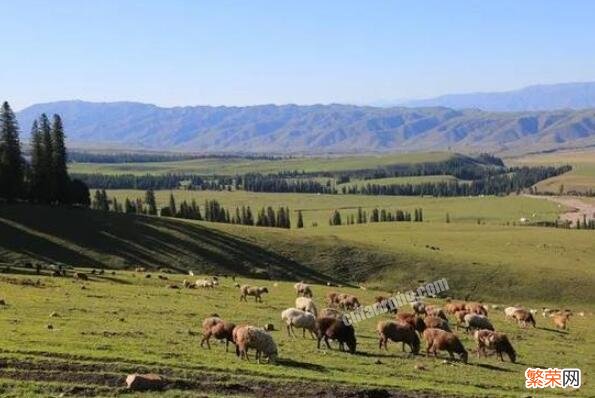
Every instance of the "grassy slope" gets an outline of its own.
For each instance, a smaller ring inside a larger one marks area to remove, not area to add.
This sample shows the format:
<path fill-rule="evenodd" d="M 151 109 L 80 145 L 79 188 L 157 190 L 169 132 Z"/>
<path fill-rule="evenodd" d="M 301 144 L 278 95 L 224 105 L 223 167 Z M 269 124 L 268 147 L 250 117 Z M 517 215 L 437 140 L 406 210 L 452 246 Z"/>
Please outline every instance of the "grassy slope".
<path fill-rule="evenodd" d="M 76 163 L 70 164 L 70 172 L 77 173 L 130 174 L 140 175 L 149 173 L 154 174 L 179 173 L 192 173 L 204 175 L 227 175 L 244 174 L 249 172 L 274 173 L 285 171 L 300 171 L 311 172 L 371 169 L 383 166 L 401 164 L 412 164 L 426 162 L 436 162 L 450 159 L 454 154 L 446 152 L 428 152 L 426 153 L 416 153 L 381 155 L 326 157 L 308 157 L 278 160 L 254 160 L 238 158 L 211 158 L 172 162 L 109 164 L 87 163 Z"/>
<path fill-rule="evenodd" d="M 280 206 L 289 207 L 292 212 L 292 221 L 297 221 L 296 211 L 302 209 L 305 226 L 310 227 L 314 221 L 321 226 L 327 225 L 329 217 L 335 209 L 339 209 L 343 217 L 357 213 L 358 205 L 369 212 L 373 208 L 385 208 L 393 211 L 397 209 L 412 211 L 419 207 L 423 208 L 426 221 L 443 222 L 448 212 L 452 221 L 476 223 L 478 218 L 487 223 L 498 223 L 517 222 L 522 217 L 530 218 L 534 221 L 555 220 L 560 209 L 555 204 L 536 199 L 512 196 L 506 197 L 462 197 L 450 198 L 352 195 L 327 195 L 280 193 L 257 193 L 242 191 L 229 192 L 207 191 L 156 191 L 157 206 L 168 206 L 170 193 L 173 193 L 178 203 L 183 200 L 190 201 L 194 198 L 201 207 L 206 199 L 216 199 L 231 211 L 237 206 L 251 206 L 253 211 L 263 206 L 271 206 L 275 208 Z M 122 204 L 126 197 L 131 199 L 144 198 L 144 191 L 132 190 L 109 190 L 108 197 L 116 197 Z"/>
<path fill-rule="evenodd" d="M 580 151 L 559 152 L 524 156 L 519 158 L 510 159 L 509 163 L 520 165 L 561 165 L 570 164 L 574 167 L 571 172 L 539 182 L 536 187 L 541 191 L 558 193 L 560 187 L 563 183 L 565 191 L 573 191 L 584 192 L 590 190 L 595 190 L 595 150 Z"/>
<path fill-rule="evenodd" d="M 0 392 L 12 396 L 58 396 L 60 392 L 107 396 L 115 395 L 123 384 L 122 376 L 135 371 L 161 373 L 183 381 L 184 390 L 173 389 L 158 396 L 185 397 L 208 394 L 213 374 L 225 374 L 219 382 L 232 386 L 251 386 L 260 380 L 272 383 L 292 380 L 307 383 L 314 381 L 386 387 L 402 390 L 424 390 L 477 397 L 519 397 L 529 394 L 524 388 L 524 371 L 528 366 L 551 367 L 580 367 L 583 371 L 583 387 L 571 395 L 578 397 L 594 396 L 595 392 L 590 382 L 594 365 L 592 353 L 595 349 L 591 313 L 584 317 L 572 317 L 569 333 L 552 330 L 551 321 L 538 317 L 538 328 L 523 330 L 505 320 L 501 311 L 491 310 L 490 318 L 497 329 L 508 334 L 519 355 L 518 364 L 502 363 L 493 357 L 478 359 L 471 353 L 469 365 L 442 362 L 443 358 L 407 357 L 401 350 L 400 344 L 389 344 L 389 353 L 377 350 L 376 322 L 389 316 L 382 316 L 356 324 L 358 354 L 353 356 L 333 350 L 317 350 L 315 342 L 308 338 L 289 339 L 283 331 L 271 332 L 279 347 L 280 363 L 276 366 L 254 363 L 253 351 L 250 363 L 238 360 L 232 352 L 225 353 L 222 345 L 213 342 L 211 351 L 198 346 L 201 319 L 214 311 L 233 322 L 260 325 L 272 321 L 280 329 L 279 312 L 293 304 L 295 294 L 290 283 L 246 280 L 239 282 L 269 286 L 270 292 L 261 303 L 239 303 L 237 290 L 230 279 L 222 279 L 222 286 L 213 291 L 197 290 L 171 290 L 164 287 L 166 283 L 181 282 L 183 275 L 169 275 L 170 280 L 146 279 L 143 274 L 119 272 L 114 276 L 92 276 L 85 291 L 69 278 L 32 277 L 43 282 L 41 287 L 23 286 L 17 283 L 21 277 L 0 278 L 3 296 L 8 305 L 0 309 L 0 323 L 3 327 L 3 344 L 0 355 L 3 365 L 0 371 Z M 339 290 L 357 294 L 364 303 L 370 303 L 378 292 L 343 288 Z M 325 294 L 334 288 L 314 286 L 314 295 L 319 307 Z M 568 396 L 568 391 L 557 389 L 544 392 L 546 396 Z M 461 331 L 462 343 L 470 350 L 475 344 Z M 414 370 L 414 364 L 422 364 L 427 370 Z M 501 304 L 514 304 L 513 299 L 505 299 Z M 593 308 L 578 306 L 575 311 Z M 47 330 L 47 324 L 53 324 L 53 330 Z M 48 317 L 54 311 L 59 317 Z M 158 395 L 137 394 L 144 397 Z M 249 382 L 241 377 L 251 377 Z"/>
<path fill-rule="evenodd" d="M 308 228 L 301 230 L 283 230 L 110 214 L 104 215 L 90 211 L 55 209 L 50 212 L 42 207 L 26 206 L 11 206 L 0 209 L 0 235 L 7 237 L 0 242 L 0 260 L 11 261 L 26 258 L 77 265 L 100 265 L 118 267 L 152 266 L 248 274 L 263 271 L 276 278 L 319 280 L 336 279 L 367 281 L 371 284 L 391 289 L 401 289 L 414 285 L 418 279 L 450 278 L 453 294 L 460 297 L 469 294 L 478 298 L 497 298 L 512 297 L 546 301 L 595 302 L 594 275 L 595 251 L 592 232 L 466 223 L 388 223 L 353 226 Z M 426 246 L 434 246 L 441 250 L 432 250 Z"/>

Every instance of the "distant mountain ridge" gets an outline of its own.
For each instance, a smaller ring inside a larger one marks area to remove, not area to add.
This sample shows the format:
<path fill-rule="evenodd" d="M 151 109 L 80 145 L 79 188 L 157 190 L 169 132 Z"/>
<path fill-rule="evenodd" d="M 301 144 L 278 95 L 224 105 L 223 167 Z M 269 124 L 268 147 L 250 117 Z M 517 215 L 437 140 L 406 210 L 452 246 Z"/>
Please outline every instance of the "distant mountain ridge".
<path fill-rule="evenodd" d="M 211 152 L 262 152 L 295 153 L 398 151 L 455 150 L 459 151 L 524 152 L 578 146 L 595 145 L 595 109 L 522 112 L 508 113 L 473 110 L 455 110 L 443 107 L 425 108 L 383 108 L 347 105 L 267 105 L 244 107 L 216 107 L 206 106 L 163 108 L 153 105 L 129 102 L 95 103 L 79 101 L 62 101 L 31 106 L 17 113 L 23 135 L 23 140 L 27 140 L 32 121 L 41 113 L 59 113 L 63 117 L 69 145 L 102 146 L 108 145 L 125 148 Z"/>
<path fill-rule="evenodd" d="M 582 109 L 595 108 L 595 82 L 584 82 L 580 83 L 566 83 L 546 85 L 535 85 L 516 90 L 501 92 L 469 93 L 465 94 L 451 94 L 428 99 L 401 101 L 394 102 L 398 105 L 412 107 L 446 107 L 456 109 L 480 109 L 486 111 L 515 112 L 522 111 L 534 111 L 568 109 L 578 110 Z"/>

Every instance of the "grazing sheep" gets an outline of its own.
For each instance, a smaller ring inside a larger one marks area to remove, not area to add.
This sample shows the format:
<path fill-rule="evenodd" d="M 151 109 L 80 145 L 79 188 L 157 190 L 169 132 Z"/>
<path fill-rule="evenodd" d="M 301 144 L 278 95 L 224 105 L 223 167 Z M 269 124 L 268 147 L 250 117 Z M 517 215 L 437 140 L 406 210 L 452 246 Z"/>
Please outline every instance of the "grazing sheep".
<path fill-rule="evenodd" d="M 444 307 L 446 312 L 450 314 L 454 314 L 458 311 L 466 310 L 465 306 L 467 305 L 463 302 L 448 302 Z"/>
<path fill-rule="evenodd" d="M 247 296 L 254 296 L 255 298 L 255 302 L 262 302 L 262 298 L 261 295 L 265 293 L 268 293 L 268 289 L 265 287 L 252 287 L 247 285 L 243 285 L 240 289 L 241 294 L 240 299 L 241 302 L 242 300 L 247 302 Z"/>
<path fill-rule="evenodd" d="M 557 313 L 552 316 L 552 319 L 556 327 L 557 328 L 566 330 L 567 328 L 567 324 L 571 315 L 571 313 Z"/>
<path fill-rule="evenodd" d="M 313 338 L 315 337 L 316 327 L 316 318 L 312 313 L 304 311 L 300 309 L 294 308 L 288 308 L 281 313 L 281 318 L 285 323 L 287 328 L 287 332 L 289 336 L 295 337 L 294 328 L 303 329 L 303 337 L 305 338 L 306 329 L 308 330 Z"/>
<path fill-rule="evenodd" d="M 388 339 L 396 342 L 403 342 L 403 350 L 406 343 L 410 348 L 412 354 L 418 354 L 420 349 L 420 341 L 415 331 L 410 325 L 391 321 L 380 321 L 377 326 L 377 331 L 379 335 L 379 348 L 381 349 L 384 344 L 384 349 L 388 351 L 387 346 Z"/>
<path fill-rule="evenodd" d="M 415 301 L 411 303 L 411 306 L 416 315 L 425 315 L 426 313 L 426 307 L 424 303 L 420 301 Z"/>
<path fill-rule="evenodd" d="M 342 318 L 343 314 L 342 312 L 334 308 L 323 308 L 320 313 L 320 317 L 327 317 L 338 318 L 336 319 Z"/>
<path fill-rule="evenodd" d="M 85 281 L 88 280 L 88 276 L 86 274 L 79 272 L 75 272 L 73 275 L 73 277 L 74 279 L 85 280 Z"/>
<path fill-rule="evenodd" d="M 294 285 L 294 288 L 296 291 L 297 296 L 309 297 L 313 297 L 313 294 L 310 285 L 307 284 L 303 282 L 299 282 Z"/>
<path fill-rule="evenodd" d="M 468 312 L 480 315 L 487 316 L 488 316 L 488 314 L 487 307 L 480 303 L 466 303 L 465 308 Z"/>
<path fill-rule="evenodd" d="M 345 351 L 344 345 L 347 345 L 351 354 L 355 353 L 357 345 L 353 326 L 345 324 L 342 320 L 334 318 L 319 318 L 316 320 L 317 340 L 317 346 L 320 350 L 320 343 L 323 338 L 327 346 L 330 349 L 329 339 L 336 340 L 339 344 L 339 348 L 341 351 Z"/>
<path fill-rule="evenodd" d="M 213 337 L 218 340 L 225 340 L 225 347 L 227 353 L 228 349 L 229 342 L 234 343 L 233 336 L 233 330 L 237 326 L 233 323 L 225 321 L 218 317 L 207 317 L 203 322 L 203 336 L 200 344 L 202 348 L 205 342 L 210 350 L 210 338 Z"/>
<path fill-rule="evenodd" d="M 256 350 L 256 359 L 259 364 L 262 355 L 266 356 L 269 363 L 275 363 L 278 355 L 277 346 L 270 334 L 269 334 L 261 328 L 253 326 L 238 326 L 233 331 L 233 340 L 236 344 L 236 355 L 243 359 L 249 360 L 248 353 L 248 349 L 252 348 Z"/>
<path fill-rule="evenodd" d="M 467 331 L 474 330 L 485 329 L 489 330 L 494 331 L 494 327 L 486 316 L 481 315 L 473 313 L 469 313 L 464 316 L 464 324 Z"/>
<path fill-rule="evenodd" d="M 551 309 L 544 307 L 542 307 L 542 315 L 544 318 L 551 317 L 551 316 L 560 311 L 557 309 Z"/>
<path fill-rule="evenodd" d="M 339 293 L 335 292 L 329 292 L 326 296 L 326 301 L 328 306 L 331 307 L 338 305 L 339 301 Z"/>
<path fill-rule="evenodd" d="M 504 309 L 504 311 L 506 319 L 514 319 L 514 313 L 518 310 L 524 310 L 524 308 L 520 306 L 512 306 Z"/>
<path fill-rule="evenodd" d="M 454 317 L 456 322 L 455 325 L 457 329 L 460 327 L 465 327 L 465 316 L 470 313 L 466 310 L 459 310 L 454 313 Z"/>
<path fill-rule="evenodd" d="M 424 320 L 425 328 L 436 328 L 441 329 L 448 332 L 452 332 L 447 321 L 439 317 L 433 316 L 427 316 Z"/>
<path fill-rule="evenodd" d="M 200 279 L 195 282 L 195 286 L 199 288 L 214 288 L 215 286 L 215 285 L 212 280 L 204 279 Z"/>
<path fill-rule="evenodd" d="M 520 326 L 524 327 L 524 328 L 528 326 L 528 324 L 532 324 L 534 328 L 535 326 L 536 328 L 536 323 L 534 318 L 532 314 L 528 311 L 524 309 L 518 309 L 512 314 L 512 318 L 516 320 Z"/>
<path fill-rule="evenodd" d="M 505 334 L 484 329 L 474 331 L 474 338 L 477 344 L 477 353 L 479 358 L 482 352 L 486 357 L 487 355 L 486 349 L 495 350 L 500 360 L 504 362 L 503 353 L 507 354 L 511 362 L 515 364 L 516 358 L 516 353 L 511 344 L 508 338 Z"/>
<path fill-rule="evenodd" d="M 315 316 L 317 316 L 317 309 L 312 299 L 307 297 L 297 297 L 295 301 L 295 308 L 297 308 L 303 311 L 309 312 L 313 314 Z"/>
<path fill-rule="evenodd" d="M 437 358 L 437 350 L 444 350 L 448 352 L 451 359 L 455 359 L 453 353 L 457 353 L 463 362 L 467 364 L 468 354 L 458 337 L 452 333 L 439 329 L 433 328 L 429 328 L 424 331 L 423 336 L 426 343 L 426 356 L 428 356 L 431 351 Z"/>
<path fill-rule="evenodd" d="M 383 296 L 377 296 L 375 299 L 375 303 L 374 305 L 378 308 L 384 308 L 386 309 L 388 313 L 392 313 L 395 314 L 398 312 L 396 307 L 392 308 L 389 305 L 389 299 Z"/>
<path fill-rule="evenodd" d="M 441 318 L 445 320 L 445 321 L 449 321 L 443 309 L 439 307 L 430 305 L 427 305 L 425 309 L 427 315 L 429 316 L 433 316 Z"/>
<path fill-rule="evenodd" d="M 345 295 L 340 299 L 339 306 L 339 307 L 343 309 L 344 310 L 351 310 L 356 309 L 360 307 L 360 303 L 357 297 L 353 295 Z"/>
<path fill-rule="evenodd" d="M 423 319 L 413 313 L 398 313 L 395 318 L 398 323 L 403 323 L 409 325 L 421 335 L 425 329 L 425 324 Z"/>

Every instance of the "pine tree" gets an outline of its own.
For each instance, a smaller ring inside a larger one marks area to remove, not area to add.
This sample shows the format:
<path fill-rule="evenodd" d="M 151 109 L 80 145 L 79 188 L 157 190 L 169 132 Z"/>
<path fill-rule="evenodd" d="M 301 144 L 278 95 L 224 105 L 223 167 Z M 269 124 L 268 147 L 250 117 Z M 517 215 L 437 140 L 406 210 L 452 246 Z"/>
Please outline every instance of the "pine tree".
<path fill-rule="evenodd" d="M 254 225 L 254 220 L 252 212 L 250 206 L 247 206 L 246 211 L 246 220 L 245 224 L 248 225 Z"/>
<path fill-rule="evenodd" d="M 23 196 L 24 174 L 24 162 L 21 154 L 18 124 L 15 116 L 7 101 L 4 102 L 0 111 L 0 196 L 10 201 Z"/>
<path fill-rule="evenodd" d="M 145 203 L 147 206 L 147 213 L 150 215 L 157 215 L 157 208 L 155 196 L 154 191 L 150 189 L 146 191 L 145 198 Z"/>
<path fill-rule="evenodd" d="M 175 200 L 173 193 L 170 193 L 169 204 L 169 209 L 173 217 L 174 217 L 178 214 L 177 211 Z"/>
<path fill-rule="evenodd" d="M 46 114 L 42 114 L 39 119 L 39 126 L 43 151 L 43 156 L 41 160 L 42 180 L 43 185 L 40 196 L 43 202 L 48 203 L 54 202 L 56 198 L 56 190 L 55 181 L 53 177 L 53 147 L 51 133 L 51 126 Z"/>
<path fill-rule="evenodd" d="M 300 210 L 299 209 L 298 214 L 297 228 L 303 228 L 304 226 L 302 211 Z"/>
<path fill-rule="evenodd" d="M 130 201 L 127 196 L 125 200 L 124 210 L 126 214 L 130 214 L 135 213 L 135 210 L 133 205 L 131 201 Z"/>
<path fill-rule="evenodd" d="M 42 200 L 42 191 L 44 188 L 44 181 L 43 183 L 44 173 L 43 167 L 44 161 L 44 151 L 41 132 L 37 121 L 34 121 L 31 130 L 31 161 L 29 183 L 29 196 L 31 200 L 36 201 Z"/>
<path fill-rule="evenodd" d="M 361 207 L 358 207 L 357 218 L 357 223 L 360 224 L 364 223 L 364 217 L 363 212 Z"/>
<path fill-rule="evenodd" d="M 52 144 L 51 159 L 51 176 L 53 180 L 53 184 L 55 189 L 55 195 L 54 199 L 61 203 L 68 203 L 68 190 L 70 182 L 67 171 L 67 156 L 65 144 L 65 139 L 62 121 L 59 115 L 55 114 L 53 117 L 51 129 L 51 140 Z"/>

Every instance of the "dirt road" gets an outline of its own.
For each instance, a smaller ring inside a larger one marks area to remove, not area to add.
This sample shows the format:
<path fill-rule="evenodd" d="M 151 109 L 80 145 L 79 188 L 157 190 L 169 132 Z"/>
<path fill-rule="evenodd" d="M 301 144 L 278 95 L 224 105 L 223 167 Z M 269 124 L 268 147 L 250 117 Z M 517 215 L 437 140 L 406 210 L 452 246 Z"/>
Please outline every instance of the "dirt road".
<path fill-rule="evenodd" d="M 591 203 L 588 202 L 579 197 L 569 196 L 552 196 L 528 195 L 528 197 L 549 200 L 559 204 L 559 205 L 568 207 L 569 211 L 561 214 L 559 219 L 566 221 L 571 221 L 574 225 L 577 220 L 582 220 L 585 215 L 587 219 L 595 219 L 595 202 Z"/>

